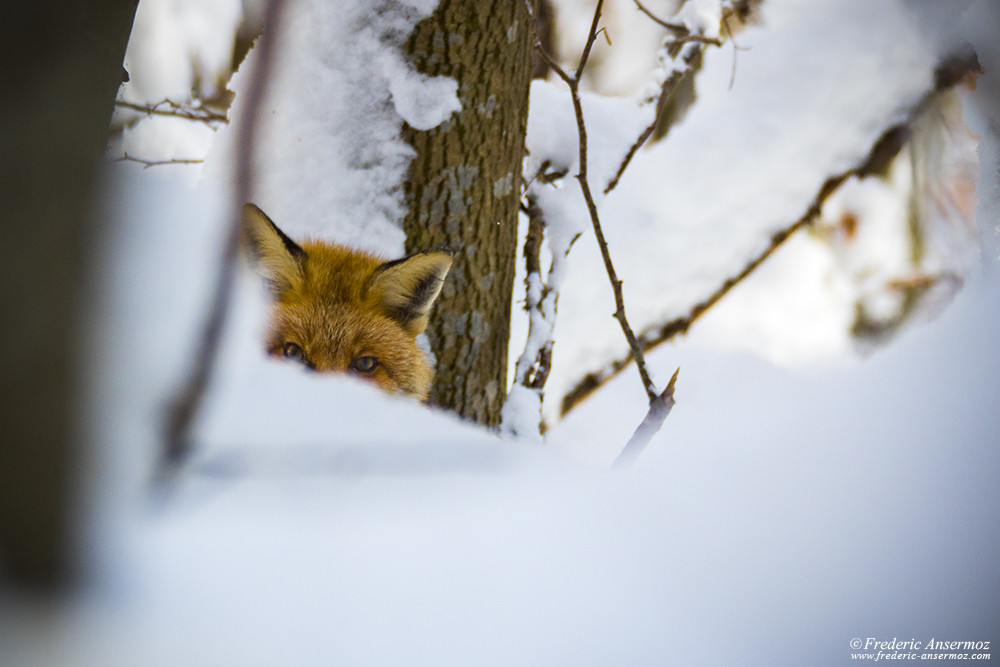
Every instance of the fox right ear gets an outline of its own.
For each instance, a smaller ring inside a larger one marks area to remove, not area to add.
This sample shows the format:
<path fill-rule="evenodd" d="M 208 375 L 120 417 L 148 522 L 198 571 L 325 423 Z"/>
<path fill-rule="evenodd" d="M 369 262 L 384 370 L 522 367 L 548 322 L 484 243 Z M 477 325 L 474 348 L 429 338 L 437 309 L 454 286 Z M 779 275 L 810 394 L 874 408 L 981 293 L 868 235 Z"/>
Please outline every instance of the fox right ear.
<path fill-rule="evenodd" d="M 306 252 L 278 228 L 274 223 L 262 210 L 252 203 L 246 203 L 242 211 L 242 220 L 245 243 L 252 254 L 259 264 L 260 271 L 269 282 L 276 297 L 299 284 L 303 277 L 303 264 L 306 258 Z"/>
<path fill-rule="evenodd" d="M 452 256 L 443 252 L 433 251 L 420 253 L 402 259 L 384 263 L 376 269 L 370 285 L 388 315 L 413 335 L 421 333 L 427 326 L 431 306 L 439 294 L 452 262 Z"/>

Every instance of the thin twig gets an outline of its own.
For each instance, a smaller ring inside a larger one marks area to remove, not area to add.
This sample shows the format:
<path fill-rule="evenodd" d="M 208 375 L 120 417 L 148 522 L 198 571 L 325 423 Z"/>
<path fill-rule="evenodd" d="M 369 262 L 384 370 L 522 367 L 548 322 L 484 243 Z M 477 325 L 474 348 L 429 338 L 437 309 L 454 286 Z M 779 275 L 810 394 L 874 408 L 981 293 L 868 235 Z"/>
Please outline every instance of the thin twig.
<path fill-rule="evenodd" d="M 588 61 L 593 45 L 596 41 L 598 33 L 598 27 L 601 15 L 603 4 L 603 0 L 598 0 L 596 5 L 591 27 L 574 76 L 574 79 L 579 82 Z"/>
<path fill-rule="evenodd" d="M 154 104 L 140 104 L 119 100 L 115 102 L 115 106 L 151 115 L 175 117 L 202 122 L 215 129 L 215 124 L 224 124 L 229 122 L 226 114 L 202 107 L 194 107 L 174 102 L 167 97 L 163 100 Z M 170 107 L 164 110 L 162 106 Z"/>
<path fill-rule="evenodd" d="M 179 165 L 200 164 L 204 162 L 204 158 L 194 159 L 190 159 L 174 158 L 162 160 L 151 160 L 135 157 L 130 155 L 126 152 L 120 157 L 110 160 L 113 162 L 132 162 L 142 164 L 146 169 L 154 166 L 171 165 Z"/>
<path fill-rule="evenodd" d="M 638 0 L 633 0 L 639 10 L 656 23 L 665 28 L 677 34 L 671 43 L 678 44 L 693 42 L 722 46 L 723 42 L 720 38 L 710 37 L 695 33 L 691 33 L 686 25 L 667 21 L 657 16 L 649 10 Z"/>
<path fill-rule="evenodd" d="M 769 245 L 734 276 L 727 279 L 707 298 L 691 307 L 688 313 L 640 336 L 639 343 L 645 352 L 687 331 L 699 318 L 746 278 L 780 247 L 794 233 L 811 222 L 818 214 L 825 199 L 847 178 L 856 172 L 851 170 L 828 180 L 803 216 L 784 229 L 772 235 Z M 563 397 L 560 413 L 565 415 L 600 386 L 627 366 L 633 355 L 629 355 L 612 362 L 602 370 L 588 373 Z"/>
<path fill-rule="evenodd" d="M 638 0 L 634 0 L 640 10 L 656 22 L 678 34 L 664 46 L 673 56 L 680 52 L 680 47 L 687 43 L 697 43 L 699 47 L 686 50 L 681 56 L 684 66 L 680 69 L 674 68 L 660 87 L 658 94 L 646 103 L 658 109 L 661 100 L 668 99 L 684 79 L 685 75 L 691 70 L 692 64 L 702 53 L 706 45 L 722 46 L 723 40 L 716 38 L 711 38 L 690 33 L 685 25 L 668 23 L 653 14 Z M 604 194 L 610 193 L 617 185 L 634 156 L 654 132 L 660 120 L 659 113 L 654 113 L 653 119 L 627 151 L 614 175 L 604 188 Z"/>
<path fill-rule="evenodd" d="M 635 3 L 638 9 L 655 22 L 665 28 L 677 33 L 684 33 L 688 32 L 687 28 L 684 24 L 673 23 L 660 18 L 643 5 L 639 0 L 634 0 Z"/>
<path fill-rule="evenodd" d="M 575 73 L 571 76 L 563 69 L 542 49 L 542 54 L 556 73 L 567 85 L 570 91 L 578 130 L 579 144 L 579 170 L 576 177 L 581 189 L 601 252 L 603 261 L 613 290 L 616 305 L 616 309 L 613 315 L 619 322 L 633 355 L 645 390 L 651 403 L 660 395 L 652 381 L 645 363 L 642 350 L 626 317 L 622 284 L 616 273 L 602 228 L 597 209 L 588 181 L 587 134 L 579 88 L 580 81 L 596 38 L 604 0 L 598 0 L 588 36 Z M 540 47 L 536 39 L 536 46 Z"/>
<path fill-rule="evenodd" d="M 687 332 L 696 321 L 744 280 L 795 233 L 808 225 L 819 216 L 825 201 L 850 177 L 862 178 L 882 171 L 909 139 L 909 123 L 926 108 L 936 93 L 952 86 L 967 74 L 982 71 L 974 52 L 961 50 L 943 59 L 936 71 L 935 86 L 918 100 L 909 111 L 908 120 L 902 124 L 893 126 L 884 131 L 865 157 L 858 165 L 826 179 L 802 215 L 790 224 L 772 235 L 767 247 L 747 263 L 739 272 L 727 279 L 707 297 L 690 308 L 687 314 L 643 332 L 638 339 L 642 349 L 646 351 Z M 560 413 L 565 415 L 600 386 L 627 366 L 633 355 L 629 354 L 610 363 L 602 369 L 587 374 L 563 397 Z"/>
<path fill-rule="evenodd" d="M 570 75 L 546 52 L 532 23 L 537 51 L 550 67 L 567 85 L 570 92 L 578 131 L 579 167 L 576 177 L 585 201 L 609 280 L 614 294 L 616 309 L 613 316 L 617 319 L 628 343 L 649 402 L 649 411 L 636 433 L 626 446 L 627 456 L 624 460 L 633 460 L 642 450 L 659 428 L 673 405 L 673 392 L 677 376 L 676 372 L 663 393 L 658 392 L 649 374 L 641 347 L 626 317 L 622 283 L 615 270 L 588 179 L 588 138 L 579 86 L 594 43 L 601 32 L 598 28 L 604 0 L 598 0 L 586 43 L 574 74 Z M 537 259 L 528 259 L 529 251 L 534 252 L 534 247 L 529 248 L 526 240 L 526 262 L 532 262 L 528 269 L 539 269 Z M 532 17 L 530 3 L 526 0 Z"/>
<path fill-rule="evenodd" d="M 223 248 L 212 302 L 187 380 L 174 400 L 167 419 L 163 457 L 156 473 L 160 481 L 172 476 L 172 472 L 177 470 L 191 450 L 191 427 L 205 396 L 208 384 L 216 365 L 221 338 L 228 317 L 240 246 L 241 214 L 243 203 L 249 200 L 254 180 L 253 149 L 256 129 L 272 68 L 275 37 L 284 5 L 284 0 L 268 0 L 265 16 L 265 29 L 256 48 L 260 51 L 256 70 L 248 88 L 243 118 L 238 131 L 234 195 L 236 199 Z"/>

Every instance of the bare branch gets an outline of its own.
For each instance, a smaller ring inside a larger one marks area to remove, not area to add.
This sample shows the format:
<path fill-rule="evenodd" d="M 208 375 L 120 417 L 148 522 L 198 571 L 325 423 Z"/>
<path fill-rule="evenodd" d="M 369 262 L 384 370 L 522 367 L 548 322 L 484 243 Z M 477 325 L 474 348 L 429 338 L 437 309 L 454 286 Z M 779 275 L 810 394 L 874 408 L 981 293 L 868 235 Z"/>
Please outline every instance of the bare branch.
<path fill-rule="evenodd" d="M 229 123 L 227 114 L 207 108 L 178 103 L 166 98 L 154 104 L 138 104 L 121 100 L 115 102 L 115 106 L 143 113 L 149 116 L 154 115 L 176 117 L 204 123 L 213 129 L 217 129 L 217 125 Z"/>
<path fill-rule="evenodd" d="M 590 54 L 599 32 L 598 28 L 603 6 L 603 0 L 598 0 L 596 6 L 590 30 L 575 73 L 574 78 L 578 83 L 582 75 L 584 70 L 589 59 Z"/>
<path fill-rule="evenodd" d="M 162 160 L 151 160 L 135 157 L 130 155 L 126 152 L 120 157 L 116 158 L 111 162 L 133 162 L 141 164 L 146 168 L 165 165 L 176 165 L 199 164 L 204 162 L 204 158 L 192 159 L 173 158 Z"/>
<path fill-rule="evenodd" d="M 653 119 L 630 147 L 619 166 L 615 174 L 604 188 L 604 193 L 608 194 L 616 187 L 637 151 L 643 146 L 655 130 L 659 122 L 659 115 L 655 113 Z M 683 79 L 689 70 L 691 63 L 701 54 L 700 50 L 692 49 L 684 57 L 685 69 L 679 70 L 673 70 L 661 88 L 659 94 L 651 103 L 655 106 L 659 107 L 659 101 L 670 96 Z"/>
<path fill-rule="evenodd" d="M 695 62 L 699 62 L 706 45 L 722 46 L 723 40 L 690 33 L 686 25 L 667 22 L 653 15 L 639 0 L 635 0 L 637 7 L 644 13 L 660 25 L 667 28 L 677 35 L 673 38 L 665 41 L 664 50 L 669 57 L 680 58 L 680 67 L 675 64 L 666 80 L 660 85 L 658 94 L 645 102 L 659 109 L 661 100 L 668 100 L 692 69 Z M 653 119 L 627 151 L 614 175 L 604 188 L 604 193 L 608 194 L 615 188 L 636 153 L 652 135 L 660 122 L 659 113 L 655 113 Z M 694 43 L 698 45 L 684 51 L 680 48 L 687 43 Z"/>
<path fill-rule="evenodd" d="M 579 171 L 576 177 L 581 189 L 601 252 L 606 271 L 614 294 L 616 309 L 613 315 L 619 322 L 634 357 L 644 388 L 651 403 L 660 395 L 652 381 L 645 363 L 642 350 L 626 316 L 621 280 L 617 276 L 603 232 L 596 206 L 588 181 L 587 133 L 579 89 L 580 79 L 587 64 L 592 47 L 599 31 L 598 27 L 604 0 L 598 0 L 585 47 L 574 75 L 570 76 L 546 54 L 542 54 L 550 63 L 553 69 L 567 84 L 570 91 L 577 125 L 579 142 Z"/>
<path fill-rule="evenodd" d="M 576 177 L 580 185 L 581 189 L 601 252 L 603 261 L 613 290 L 616 306 L 614 316 L 619 322 L 633 355 L 645 390 L 650 401 L 654 401 L 658 394 L 647 369 L 642 350 L 626 317 L 623 293 L 621 288 L 622 282 L 618 277 L 614 267 L 600 221 L 596 205 L 589 184 L 588 177 L 587 132 L 579 89 L 580 77 L 586 64 L 589 50 L 596 38 L 596 32 L 603 2 L 599 1 L 595 9 L 595 13 L 584 54 L 574 77 L 568 82 L 571 94 L 578 129 L 579 143 L 579 171 Z"/>
<path fill-rule="evenodd" d="M 945 58 L 937 69 L 934 87 L 912 106 L 906 122 L 886 129 L 862 161 L 854 167 L 827 178 L 821 186 L 803 214 L 789 225 L 772 235 L 768 246 L 745 265 L 738 273 L 727 279 L 710 295 L 690 308 L 687 314 L 643 332 L 638 339 L 641 349 L 647 351 L 686 332 L 705 313 L 745 279 L 797 231 L 808 225 L 818 217 L 824 203 L 847 179 L 881 173 L 910 138 L 909 124 L 926 106 L 937 92 L 949 88 L 968 74 L 982 71 L 974 51 L 960 51 Z M 612 362 L 602 369 L 587 374 L 563 397 L 560 414 L 565 415 L 605 382 L 626 367 L 633 357 L 632 353 Z"/>
<path fill-rule="evenodd" d="M 682 24 L 670 22 L 660 18 L 653 13 L 640 2 L 640 0 L 634 0 L 635 3 L 638 9 L 648 17 L 658 24 L 667 29 L 679 34 L 687 33 L 688 31 L 686 26 Z"/>
<path fill-rule="evenodd" d="M 543 49 L 534 26 L 536 48 L 554 71 L 567 85 L 570 92 L 578 131 L 579 167 L 576 178 L 581 189 L 614 295 L 616 306 L 614 316 L 618 321 L 629 345 L 650 404 L 650 413 L 639 428 L 640 437 L 634 436 L 627 449 L 631 458 L 636 457 L 662 423 L 673 404 L 673 389 L 677 373 L 663 394 L 656 390 L 645 363 L 642 350 L 626 316 L 622 286 L 615 270 L 588 179 L 588 139 L 579 86 L 594 43 L 601 31 L 599 27 L 603 1 L 598 0 L 586 43 L 574 74 L 570 75 Z M 544 383 L 550 361 L 551 344 L 540 347 L 533 358 L 527 349 L 518 363 L 519 380 L 526 387 L 531 388 L 531 384 Z M 542 224 L 541 215 L 536 215 L 533 227 L 531 212 L 533 203 L 529 198 L 529 231 L 525 247 L 525 256 L 529 277 L 534 272 L 541 272 L 537 255 L 541 242 Z M 535 378 L 529 378 L 528 374 L 533 368 L 538 370 Z M 543 165 L 536 180 L 542 180 Z M 535 299 L 535 295 L 531 295 L 529 286 L 529 299 Z"/>
<path fill-rule="evenodd" d="M 673 32 L 677 35 L 671 42 L 677 45 L 692 42 L 696 42 L 720 46 L 724 43 L 720 38 L 710 37 L 703 35 L 690 32 L 686 25 L 678 23 L 673 23 L 662 19 L 658 17 L 649 10 L 638 0 L 634 0 L 638 9 L 655 22 L 665 28 Z"/>
<path fill-rule="evenodd" d="M 238 128 L 235 184 L 234 191 L 235 200 L 222 254 L 212 301 L 187 379 L 174 399 L 167 420 L 165 431 L 165 450 L 155 477 L 160 482 L 170 478 L 191 451 L 191 427 L 205 396 L 209 380 L 215 369 L 221 337 L 228 315 L 239 254 L 242 205 L 249 200 L 254 180 L 253 148 L 255 132 L 274 61 L 273 53 L 275 38 L 284 7 L 284 0 L 269 0 L 265 12 L 265 29 L 256 48 L 260 51 L 256 69 L 248 89 L 244 117 Z"/>

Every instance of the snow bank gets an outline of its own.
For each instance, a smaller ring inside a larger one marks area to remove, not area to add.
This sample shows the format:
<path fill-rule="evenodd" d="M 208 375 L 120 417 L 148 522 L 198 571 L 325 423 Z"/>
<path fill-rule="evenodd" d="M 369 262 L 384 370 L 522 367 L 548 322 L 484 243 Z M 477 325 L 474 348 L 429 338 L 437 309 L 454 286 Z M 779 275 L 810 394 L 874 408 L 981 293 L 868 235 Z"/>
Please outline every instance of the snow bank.
<path fill-rule="evenodd" d="M 996 641 L 1000 289 L 993 254 L 985 274 L 957 297 L 954 307 L 877 357 L 852 369 L 801 377 L 743 354 L 706 351 L 684 342 L 653 354 L 653 369 L 665 377 L 682 364 L 675 409 L 636 467 L 618 473 L 592 472 L 612 459 L 643 414 L 640 384 L 630 374 L 618 378 L 551 433 L 548 450 L 498 440 L 451 418 L 369 390 L 343 378 L 316 378 L 260 355 L 255 328 L 261 325 L 254 281 L 244 281 L 193 459 L 169 490 L 151 494 L 150 472 L 157 457 L 158 426 L 189 360 L 203 314 L 230 203 L 209 185 L 196 189 L 173 172 L 117 166 L 104 205 L 108 224 L 96 262 L 107 268 L 91 304 L 89 457 L 83 463 L 96 495 L 87 532 L 92 584 L 70 600 L 30 605 L 0 590 L 0 663 L 49 665 L 352 664 L 353 665 L 841 664 L 849 661 L 852 637 Z M 887 26 L 859 4 L 808 3 L 809 15 L 772 10 L 773 28 L 803 54 L 781 71 L 741 54 L 743 81 L 791 95 L 789 103 L 750 91 L 746 95 L 776 115 L 767 114 L 749 129 L 698 121 L 693 113 L 670 140 L 676 156 L 651 151 L 643 157 L 649 181 L 622 188 L 604 204 L 613 249 L 626 258 L 626 289 L 641 318 L 690 297 L 685 286 L 671 283 L 685 269 L 709 285 L 722 260 L 738 260 L 789 213 L 797 214 L 824 169 L 850 161 L 892 113 L 879 85 L 898 86 L 897 101 L 916 88 L 928 65 L 906 48 L 905 30 L 888 58 L 898 82 L 873 83 L 860 115 L 859 100 L 834 102 L 853 120 L 818 115 L 831 93 L 814 46 L 838 34 L 856 47 Z M 360 179 L 390 177 L 397 168 L 395 148 L 371 169 L 340 160 L 340 128 L 322 135 L 319 99 L 301 103 L 318 134 L 315 153 L 296 146 L 262 186 L 262 205 L 288 226 L 316 224 L 318 211 L 358 210 L 372 194 Z M 559 328 L 574 330 L 580 321 L 598 350 L 604 335 L 590 323 L 611 310 L 598 301 L 609 293 L 600 273 L 591 292 L 578 291 Z M 755 170 L 785 165 L 788 158 L 801 172 L 776 181 L 782 185 L 766 202 L 751 196 Z M 716 187 L 685 177 L 683 169 L 739 167 L 750 182 L 727 179 Z M 314 163 L 343 177 L 332 190 L 294 189 L 292 174 L 309 183 Z M 709 119 L 733 123 L 723 93 L 702 88 Z M 648 223 L 650 186 L 671 205 L 664 214 L 670 235 Z M 644 249 L 658 242 L 675 260 L 653 266 L 639 264 Z M 848 71 L 881 70 L 851 50 L 836 64 Z M 374 208 L 373 220 L 391 230 L 391 196 Z M 836 138 L 833 164 L 812 165 L 812 156 Z M 745 38 L 757 55 L 780 51 L 762 36 Z M 873 25 L 826 31 L 835 20 L 866 18 Z M 591 278 L 580 271 L 567 284 L 586 291 Z M 805 124 L 790 123 L 780 110 L 798 109 Z M 335 64 L 329 81 L 350 86 Z M 384 90 L 374 96 L 395 115 Z"/>

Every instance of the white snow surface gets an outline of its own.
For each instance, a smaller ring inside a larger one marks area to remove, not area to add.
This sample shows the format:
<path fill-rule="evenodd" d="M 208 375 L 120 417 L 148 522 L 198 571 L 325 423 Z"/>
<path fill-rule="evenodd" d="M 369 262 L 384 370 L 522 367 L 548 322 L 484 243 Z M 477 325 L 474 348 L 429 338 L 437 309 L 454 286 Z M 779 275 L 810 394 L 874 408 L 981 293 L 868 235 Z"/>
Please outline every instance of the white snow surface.
<path fill-rule="evenodd" d="M 94 358 L 92 488 L 100 490 L 87 534 L 94 578 L 80 595 L 50 606 L 4 595 L 0 610 L 0 663 L 20 665 L 399 664 L 417 665 L 844 664 L 852 637 L 996 638 L 997 533 L 1000 409 L 1000 286 L 995 267 L 968 286 L 944 315 L 862 365 L 824 374 L 794 375 L 743 353 L 710 352 L 685 344 L 652 355 L 655 370 L 682 365 L 675 410 L 636 467 L 611 474 L 603 470 L 644 412 L 640 385 L 624 374 L 550 434 L 548 449 L 497 440 L 450 418 L 340 379 L 323 379 L 249 355 L 222 374 L 193 459 L 170 491 L 149 486 L 158 418 L 187 358 L 190 339 L 177 333 L 195 323 L 214 250 L 201 194 L 167 176 L 120 166 L 109 228 L 117 241 L 105 249 L 116 267 L 95 307 L 104 325 Z"/>
<path fill-rule="evenodd" d="M 110 166 L 102 209 L 107 226 L 93 261 L 104 270 L 93 290 L 85 399 L 87 518 L 82 532 L 90 583 L 65 600 L 32 600 L 0 587 L 0 665 L 663 665 L 848 664 L 852 638 L 998 641 L 1000 462 L 1000 298 L 996 114 L 999 85 L 990 72 L 980 80 L 968 123 L 982 135 L 979 223 L 983 239 L 983 265 L 938 320 L 910 330 L 877 356 L 820 372 L 794 373 L 748 354 L 712 348 L 694 335 L 650 355 L 653 373 L 664 379 L 681 365 L 675 410 L 633 468 L 605 471 L 646 411 L 642 390 L 632 373 L 623 373 L 547 434 L 547 447 L 501 440 L 450 417 L 342 378 L 320 378 L 269 360 L 260 353 L 260 283 L 244 273 L 192 457 L 169 487 L 151 485 L 163 415 L 191 360 L 232 205 L 217 180 L 230 149 L 220 142 L 199 185 L 184 168 L 142 170 L 131 163 Z M 851 165 L 927 80 L 930 64 L 896 2 L 769 2 L 768 25 L 743 34 L 735 89 L 728 93 L 728 55 L 708 60 L 697 107 L 662 147 L 647 152 L 601 210 L 636 318 L 660 317 L 700 294 L 801 211 L 829 170 Z M 303 29 L 297 66 L 316 91 L 275 110 L 267 176 L 258 203 L 292 233 L 309 231 L 391 251 L 399 200 L 378 189 L 400 177 L 407 157 L 397 141 L 401 118 L 385 81 L 369 91 L 341 58 L 365 57 L 365 43 L 331 56 L 322 37 Z M 615 348 L 621 332 L 601 329 L 613 306 L 585 234 L 572 250 L 557 328 L 557 353 L 589 363 Z M 783 248 L 733 300 L 788 318 L 766 291 L 791 275 L 821 280 L 832 260 L 803 236 Z M 611 117 L 591 149 L 611 153 L 640 121 L 614 102 L 589 98 L 588 108 Z M 312 26 L 342 40 L 372 30 L 358 2 Z M 808 335 L 827 336 L 842 314 L 800 293 L 795 306 L 814 315 Z M 991 36 L 997 9 L 979 0 L 965 18 L 970 36 Z M 562 110 L 551 87 L 535 84 L 533 125 Z M 853 72 L 865 96 L 838 100 L 834 85 L 843 72 Z M 434 3 L 410 1 L 418 11 L 371 20 L 410 22 Z M 567 198 L 562 232 L 583 228 Z M 277 137 L 295 127 L 303 134 L 282 153 Z M 353 104 L 371 105 L 372 118 L 342 116 Z M 742 120 L 730 97 L 764 111 Z M 783 51 L 800 57 L 762 65 Z M 589 340 L 567 344 L 577 326 Z M 325 100 L 326 83 L 346 92 Z"/>

